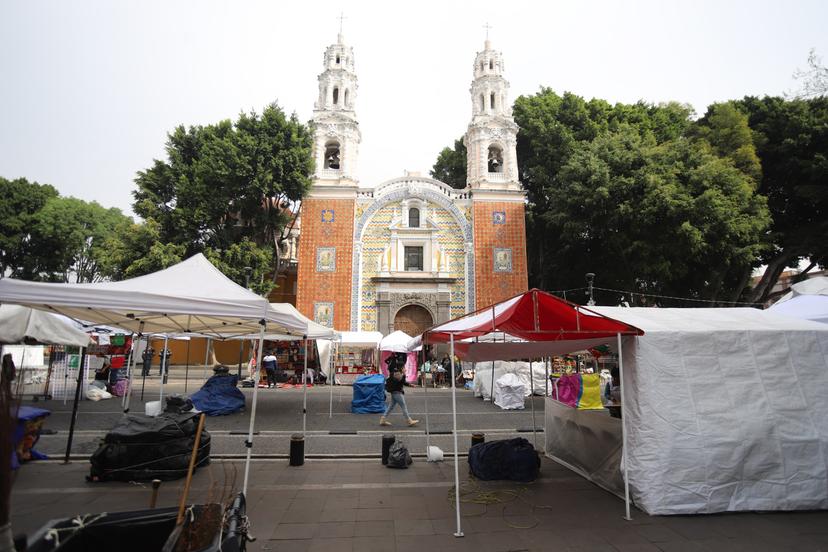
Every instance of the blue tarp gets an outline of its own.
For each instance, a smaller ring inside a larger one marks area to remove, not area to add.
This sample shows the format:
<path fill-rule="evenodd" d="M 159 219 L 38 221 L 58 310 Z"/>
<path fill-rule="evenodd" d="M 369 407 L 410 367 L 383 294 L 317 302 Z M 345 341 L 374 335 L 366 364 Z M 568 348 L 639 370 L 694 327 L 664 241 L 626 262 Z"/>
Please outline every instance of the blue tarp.
<path fill-rule="evenodd" d="M 353 398 L 351 408 L 352 413 L 384 413 L 385 409 L 385 388 L 384 390 L 385 378 L 380 374 L 359 376 L 353 383 Z"/>
<path fill-rule="evenodd" d="M 215 416 L 231 414 L 244 409 L 245 405 L 245 396 L 236 386 L 238 381 L 238 375 L 214 375 L 207 380 L 200 390 L 195 393 L 190 397 L 195 407 L 210 416 Z"/>

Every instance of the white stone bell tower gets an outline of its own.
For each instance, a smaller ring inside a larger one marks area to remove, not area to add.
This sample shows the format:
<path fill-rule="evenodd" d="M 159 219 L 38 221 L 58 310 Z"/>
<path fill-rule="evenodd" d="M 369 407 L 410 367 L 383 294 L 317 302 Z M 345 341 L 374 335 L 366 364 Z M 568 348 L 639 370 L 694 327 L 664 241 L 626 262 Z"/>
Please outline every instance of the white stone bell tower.
<path fill-rule="evenodd" d="M 504 66 L 502 53 L 492 49 L 490 41 L 486 39 L 483 51 L 477 53 L 473 69 L 474 78 L 470 90 L 472 102 L 472 119 L 464 138 L 464 143 L 467 149 L 467 184 L 474 189 L 505 190 L 520 190 L 516 151 L 516 138 L 519 126 L 513 121 L 511 105 L 508 95 L 509 84 L 503 76 Z"/>
<path fill-rule="evenodd" d="M 358 150 L 361 139 L 361 135 L 355 111 L 355 106 L 358 88 L 356 75 L 354 71 L 354 56 L 352 48 L 344 44 L 343 36 L 340 31 L 337 42 L 326 49 L 324 56 L 324 71 L 318 76 L 319 94 L 314 106 L 314 111 L 311 123 L 314 136 L 314 156 L 315 162 L 314 185 L 327 186 L 354 186 L 358 183 L 357 173 Z"/>

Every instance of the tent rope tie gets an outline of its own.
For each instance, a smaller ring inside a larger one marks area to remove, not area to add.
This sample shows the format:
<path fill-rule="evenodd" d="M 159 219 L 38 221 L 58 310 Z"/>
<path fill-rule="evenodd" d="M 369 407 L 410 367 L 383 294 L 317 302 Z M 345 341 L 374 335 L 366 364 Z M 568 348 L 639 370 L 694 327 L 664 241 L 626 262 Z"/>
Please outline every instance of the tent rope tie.
<path fill-rule="evenodd" d="M 523 495 L 529 489 L 528 485 L 522 485 L 514 488 L 483 490 L 477 479 L 470 475 L 467 482 L 461 484 L 460 493 L 460 503 L 484 505 L 482 511 L 474 513 L 465 513 L 462 517 L 477 517 L 485 515 L 490 505 L 504 505 L 501 515 L 505 524 L 511 528 L 528 530 L 540 525 L 540 520 L 534 515 L 535 509 L 545 509 L 552 510 L 551 506 L 538 505 L 526 499 Z M 534 522 L 529 525 L 518 525 L 506 520 L 506 509 L 505 505 L 518 500 L 532 508 L 531 516 Z M 453 485 L 446 494 L 449 504 L 454 505 L 456 498 L 456 489 Z"/>
<path fill-rule="evenodd" d="M 84 529 L 85 527 L 94 523 L 100 519 L 108 515 L 107 513 L 103 513 L 93 516 L 89 514 L 83 515 L 79 515 L 72 519 L 73 526 L 62 528 L 53 528 L 48 530 L 44 538 L 48 541 L 54 541 L 55 550 L 60 546 L 60 541 L 61 533 L 66 533 L 70 536 L 75 533 Z"/>

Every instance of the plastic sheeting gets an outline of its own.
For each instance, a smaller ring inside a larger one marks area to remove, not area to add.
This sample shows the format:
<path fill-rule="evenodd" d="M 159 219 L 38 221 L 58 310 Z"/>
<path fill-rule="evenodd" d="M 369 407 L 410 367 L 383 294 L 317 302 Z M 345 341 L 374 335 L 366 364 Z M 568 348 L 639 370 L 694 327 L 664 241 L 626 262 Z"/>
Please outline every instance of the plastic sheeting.
<path fill-rule="evenodd" d="M 495 361 L 476 364 L 473 385 L 473 392 L 476 397 L 482 397 L 487 400 L 491 398 L 492 370 L 492 364 L 494 364 L 495 380 L 508 373 L 517 375 L 521 382 L 525 384 L 525 396 L 529 396 L 532 389 L 529 378 L 529 362 L 521 362 Z M 552 390 L 551 382 L 547 387 L 546 380 L 546 373 L 542 362 L 533 362 L 532 369 L 534 380 L 534 391 L 536 395 L 545 395 L 548 386 L 550 394 Z"/>
<path fill-rule="evenodd" d="M 243 410 L 245 406 L 245 395 L 237 388 L 238 378 L 236 374 L 230 375 L 215 375 L 209 378 L 201 388 L 189 397 L 196 408 L 210 416 L 228 415 Z"/>
<path fill-rule="evenodd" d="M 523 409 L 526 392 L 525 385 L 517 375 L 513 373 L 506 373 L 496 380 L 494 392 L 494 404 L 505 410 Z"/>
<path fill-rule="evenodd" d="M 646 335 L 623 340 L 625 403 L 623 411 L 628 437 L 627 462 L 631 493 L 636 504 L 652 515 L 761 510 L 828 509 L 828 377 L 828 326 L 813 322 L 801 321 L 754 309 L 644 309 L 598 308 L 602 313 L 641 327 Z"/>
<path fill-rule="evenodd" d="M 359 376 L 353 383 L 353 397 L 351 407 L 351 413 L 383 413 L 385 410 L 385 391 L 384 387 L 385 379 L 382 375 L 378 374 Z"/>
<path fill-rule="evenodd" d="M 624 496 L 623 476 L 620 469 L 622 445 L 621 419 L 610 417 L 606 411 L 583 411 L 565 405 L 551 398 L 545 400 L 545 451 L 547 455 L 605 489 L 621 497 Z"/>

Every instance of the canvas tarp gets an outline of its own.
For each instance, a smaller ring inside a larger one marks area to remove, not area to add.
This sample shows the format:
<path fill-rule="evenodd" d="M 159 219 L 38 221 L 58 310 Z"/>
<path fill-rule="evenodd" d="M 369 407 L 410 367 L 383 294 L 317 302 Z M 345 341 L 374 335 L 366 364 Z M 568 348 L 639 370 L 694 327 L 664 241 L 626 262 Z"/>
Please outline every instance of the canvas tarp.
<path fill-rule="evenodd" d="M 171 334 L 195 333 L 220 338 L 256 333 L 260 330 L 259 320 L 266 320 L 268 332 L 290 335 L 304 335 L 308 330 L 307 323 L 297 318 L 293 313 L 274 310 L 266 300 L 229 279 L 216 268 L 200 253 L 168 268 L 148 275 L 121 281 L 77 284 L 31 282 L 6 278 L 0 279 L 0 302 L 24 305 L 37 309 L 60 313 L 74 319 L 109 324 L 136 332 Z"/>
<path fill-rule="evenodd" d="M 71 346 L 88 346 L 90 335 L 52 314 L 23 306 L 2 304 L 0 308 L 0 343 L 14 344 L 21 343 L 29 339 L 44 344 Z"/>
<path fill-rule="evenodd" d="M 787 316 L 799 319 L 810 320 L 828 324 L 828 295 L 798 295 L 783 302 L 778 302 L 771 306 L 768 310 L 776 314 Z"/>
<path fill-rule="evenodd" d="M 529 396 L 532 388 L 529 379 L 529 362 L 493 361 L 492 362 L 478 363 L 475 368 L 475 374 L 473 382 L 473 391 L 475 396 L 487 399 L 491 399 L 492 375 L 492 366 L 494 363 L 494 381 L 498 380 L 503 374 L 515 374 L 525 386 L 525 396 Z M 541 362 L 534 362 L 532 367 L 534 391 L 536 395 L 545 395 L 547 388 L 552 388 L 546 384 L 546 374 L 544 366 Z"/>
<path fill-rule="evenodd" d="M 404 332 L 398 330 L 382 338 L 379 344 L 379 349 L 383 351 L 401 353 L 409 352 L 408 345 L 412 338 Z"/>
<path fill-rule="evenodd" d="M 506 373 L 495 381 L 494 396 L 494 404 L 504 410 L 524 409 L 524 401 L 525 397 L 528 392 L 524 383 L 513 373 Z"/>
<path fill-rule="evenodd" d="M 353 396 L 351 408 L 352 413 L 381 413 L 385 411 L 385 391 L 384 387 L 385 379 L 382 375 L 378 374 L 360 376 L 353 382 Z"/>
<path fill-rule="evenodd" d="M 828 378 L 828 325 L 775 315 L 770 311 L 742 308 L 714 309 L 675 309 L 595 307 L 595 311 L 645 330 L 645 335 L 623 340 L 625 399 L 623 412 L 627 431 L 627 461 L 630 486 L 635 503 L 650 514 L 683 514 L 751 510 L 828 509 Z"/>
<path fill-rule="evenodd" d="M 782 303 L 802 295 L 817 295 L 828 296 L 828 277 L 821 276 L 807 279 L 797 283 L 791 286 L 789 293 L 780 298 L 775 305 Z"/>

